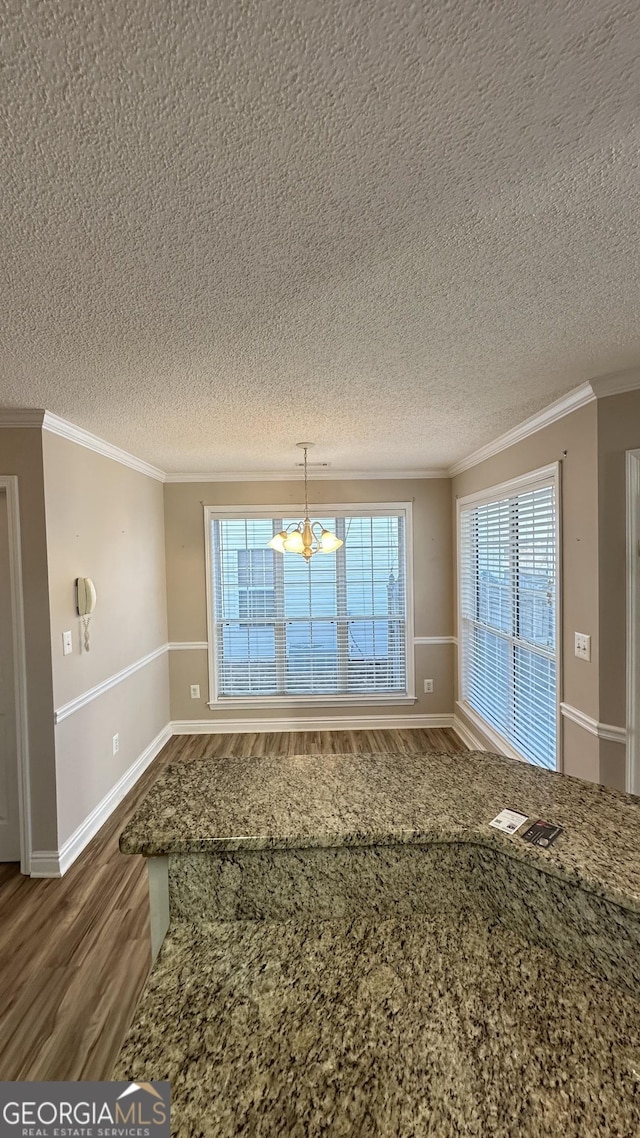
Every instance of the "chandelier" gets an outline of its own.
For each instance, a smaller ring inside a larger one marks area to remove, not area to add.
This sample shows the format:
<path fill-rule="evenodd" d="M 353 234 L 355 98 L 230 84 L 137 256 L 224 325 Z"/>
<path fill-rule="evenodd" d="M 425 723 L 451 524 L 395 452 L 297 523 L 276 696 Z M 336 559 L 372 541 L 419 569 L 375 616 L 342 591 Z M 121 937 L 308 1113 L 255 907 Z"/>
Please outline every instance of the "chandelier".
<path fill-rule="evenodd" d="M 317 553 L 332 553 L 343 545 L 343 541 L 330 531 L 324 528 L 319 521 L 312 522 L 309 517 L 308 490 L 307 451 L 314 444 L 307 442 L 296 443 L 304 452 L 305 515 L 304 520 L 297 523 L 292 523 L 273 537 L 269 544 L 277 552 L 291 552 L 302 556 L 307 562 Z"/>

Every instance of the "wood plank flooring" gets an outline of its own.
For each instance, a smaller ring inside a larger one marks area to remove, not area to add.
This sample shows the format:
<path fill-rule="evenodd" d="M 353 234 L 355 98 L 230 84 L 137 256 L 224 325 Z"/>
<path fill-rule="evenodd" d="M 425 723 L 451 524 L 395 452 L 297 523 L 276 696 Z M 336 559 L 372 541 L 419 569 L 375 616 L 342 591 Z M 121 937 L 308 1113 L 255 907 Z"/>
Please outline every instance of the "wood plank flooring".
<path fill-rule="evenodd" d="M 117 837 L 162 768 L 170 762 L 187 762 L 209 755 L 312 754 L 436 750 L 454 752 L 466 749 L 452 730 L 407 729 L 396 731 L 387 730 L 174 736 L 63 879 L 31 879 L 21 875 L 16 865 L 0 865 L 0 1080 L 57 1080 L 108 1079 L 150 967 L 150 951 L 146 864 L 142 857 L 120 855 Z"/>

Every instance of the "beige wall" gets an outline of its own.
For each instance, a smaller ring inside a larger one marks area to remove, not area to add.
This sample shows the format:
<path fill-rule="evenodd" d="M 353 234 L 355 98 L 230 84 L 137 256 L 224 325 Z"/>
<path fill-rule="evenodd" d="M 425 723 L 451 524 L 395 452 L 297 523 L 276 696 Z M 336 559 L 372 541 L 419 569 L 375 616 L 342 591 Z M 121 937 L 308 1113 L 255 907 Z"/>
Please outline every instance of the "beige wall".
<path fill-rule="evenodd" d="M 563 639 L 562 668 L 562 697 L 564 702 L 596 719 L 599 714 L 598 534 L 597 419 L 597 403 L 593 402 L 457 476 L 453 481 L 454 511 L 456 499 L 514 478 L 557 461 L 561 462 L 562 585 L 561 592 Z M 598 781 L 599 774 L 597 740 L 578 726 L 562 719 L 563 765 L 566 773 Z M 588 663 L 575 657 L 573 649 L 575 631 L 589 634 L 592 639 L 592 660 Z"/>
<path fill-rule="evenodd" d="M 50 616 L 50 654 L 55 708 L 60 707 L 167 643 L 163 489 L 161 483 L 46 430 L 43 439 Z M 165 653 L 55 726 L 59 844 L 64 843 L 169 721 L 167 657 Z M 74 581 L 79 575 L 93 578 L 98 598 L 90 628 L 90 652 L 81 651 L 81 622 L 76 613 Z M 73 652 L 65 657 L 62 652 L 62 633 L 72 630 Z M 121 738 L 118 755 L 112 755 L 112 736 L 117 732 Z"/>
<path fill-rule="evenodd" d="M 617 726 L 624 726 L 626 719 L 626 509 L 626 451 L 640 448 L 640 390 L 598 400 L 599 527 L 600 615 L 600 717 L 602 721 Z"/>
<path fill-rule="evenodd" d="M 24 588 L 33 841 L 35 850 L 56 850 L 72 834 L 169 720 L 235 718 L 239 713 L 208 710 L 207 652 L 196 649 L 161 656 L 53 728 L 53 711 L 166 643 L 207 641 L 203 505 L 287 504 L 300 507 L 301 482 L 169 484 L 165 486 L 74 443 L 35 427 L 0 430 L 0 473 L 18 475 Z M 625 450 L 640 448 L 640 391 L 606 398 L 579 410 L 453 479 L 454 499 L 559 460 L 562 466 L 563 576 L 563 700 L 594 719 L 618 726 L 625 724 Z M 414 501 L 415 635 L 421 638 L 454 634 L 455 555 L 449 479 L 312 482 L 313 503 Z M 455 656 L 452 644 L 415 645 L 417 703 L 410 707 L 352 707 L 335 710 L 335 717 L 451 713 L 455 696 Z M 624 747 L 592 736 L 565 718 L 562 723 L 565 772 L 623 787 Z M 79 575 L 93 576 L 98 593 L 89 654 L 80 653 L 80 623 L 74 608 L 74 580 Z M 590 665 L 573 656 L 573 631 L 588 632 L 593 639 Z M 63 658 L 61 635 L 72 629 L 74 653 Z M 435 679 L 434 695 L 421 694 L 425 677 Z M 294 717 L 296 710 L 278 707 L 271 718 Z M 200 683 L 201 701 L 190 700 L 189 684 Z M 113 758 L 111 740 L 120 732 L 120 753 Z M 252 715 L 264 720 L 269 714 L 260 708 Z"/>
<path fill-rule="evenodd" d="M 55 727 L 59 794 L 57 810 L 61 845 L 80 826 L 99 802 L 106 797 L 120 778 L 167 725 L 169 720 L 169 692 L 167 654 L 155 659 L 117 686 L 107 691 L 61 722 Z M 120 752 L 112 756 L 112 736 L 116 730 L 120 736 Z"/>
<path fill-rule="evenodd" d="M 57 847 L 57 826 L 55 810 L 50 807 L 56 800 L 56 784 L 51 657 L 50 647 L 47 557 L 43 477 L 42 432 L 39 427 L 0 430 L 0 473 L 18 476 L 25 624 L 32 836 L 34 848 L 54 851 Z"/>
<path fill-rule="evenodd" d="M 600 609 L 600 721 L 621 727 L 626 725 L 626 639 L 627 635 L 626 596 L 626 451 L 640 448 L 640 390 L 598 400 L 599 541 Z M 617 742 L 600 741 L 601 780 L 622 789 L 625 785 L 625 748 Z"/>
<path fill-rule="evenodd" d="M 202 483 L 166 484 L 165 489 L 165 523 L 169 638 L 171 642 L 206 642 L 207 636 L 203 506 L 291 505 L 300 508 L 301 480 L 288 482 Z M 311 487 L 312 504 L 339 503 L 413 502 L 415 613 L 415 636 L 452 636 L 453 602 L 451 571 L 452 542 L 449 479 L 408 480 L 314 481 Z M 416 687 L 420 698 L 410 707 L 367 706 L 318 710 L 318 714 L 334 717 L 368 715 L 451 713 L 453 693 L 453 650 L 450 644 L 416 646 Z M 201 650 L 171 652 L 171 719 L 269 718 L 268 709 L 209 711 L 208 704 L 207 654 Z M 274 708 L 272 718 L 292 717 L 296 710 L 280 707 Z M 423 678 L 434 678 L 434 695 L 422 695 Z M 200 684 L 201 700 L 190 700 L 189 685 Z M 298 708 L 299 717 L 310 716 L 314 709 Z"/>

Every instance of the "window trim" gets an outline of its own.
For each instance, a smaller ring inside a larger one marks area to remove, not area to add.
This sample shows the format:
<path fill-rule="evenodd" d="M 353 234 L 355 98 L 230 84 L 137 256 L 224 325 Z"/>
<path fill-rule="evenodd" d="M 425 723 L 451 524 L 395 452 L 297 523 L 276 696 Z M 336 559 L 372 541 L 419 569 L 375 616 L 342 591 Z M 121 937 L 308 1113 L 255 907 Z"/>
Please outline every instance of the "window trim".
<path fill-rule="evenodd" d="M 405 568 L 406 618 L 405 646 L 406 660 L 407 694 L 394 696 L 388 694 L 315 696 L 217 697 L 215 624 L 212 583 L 212 555 L 210 533 L 211 521 L 215 519 L 256 519 L 304 515 L 304 502 L 271 505 L 223 506 L 204 504 L 204 524 L 209 691 L 208 707 L 212 710 L 227 708 L 240 709 L 282 707 L 398 706 L 414 705 L 417 700 L 415 689 L 413 540 L 413 517 L 412 502 L 350 503 L 313 503 L 310 516 L 356 516 L 365 517 L 386 516 L 390 513 L 403 513 L 405 521 L 406 564 Z"/>
<path fill-rule="evenodd" d="M 563 772 L 563 738 L 561 709 L 563 686 L 563 638 L 562 595 L 563 597 L 561 462 L 557 461 L 512 479 L 457 498 L 456 503 L 456 524 L 457 546 L 456 568 L 457 670 L 457 706 L 490 741 L 495 741 L 506 755 L 535 765 L 464 699 L 463 673 L 464 669 L 463 652 L 464 648 L 462 602 L 462 549 L 461 532 L 463 511 L 471 506 L 486 505 L 542 487 L 553 483 L 555 495 L 556 589 L 556 616 L 555 625 L 556 647 L 556 772 Z"/>

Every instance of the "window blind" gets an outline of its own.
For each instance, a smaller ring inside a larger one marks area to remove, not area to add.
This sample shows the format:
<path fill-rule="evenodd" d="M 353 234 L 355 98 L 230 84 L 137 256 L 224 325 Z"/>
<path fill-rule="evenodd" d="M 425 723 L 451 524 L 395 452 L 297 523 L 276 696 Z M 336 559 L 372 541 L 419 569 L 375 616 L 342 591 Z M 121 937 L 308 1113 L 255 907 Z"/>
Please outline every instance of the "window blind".
<path fill-rule="evenodd" d="M 335 554 L 314 556 L 309 563 L 294 554 L 280 554 L 267 547 L 270 539 L 295 519 L 284 517 L 210 518 L 215 687 L 215 700 L 280 697 L 286 698 L 407 695 L 406 578 L 406 529 L 404 513 L 377 515 L 319 517 L 321 524 L 343 538 L 344 544 Z"/>
<path fill-rule="evenodd" d="M 500 500 L 461 507 L 460 524 L 461 658 L 463 699 L 532 763 L 551 769 L 556 767 L 556 725 L 557 711 L 556 676 L 557 539 L 555 482 L 537 485 Z"/>

